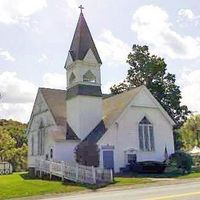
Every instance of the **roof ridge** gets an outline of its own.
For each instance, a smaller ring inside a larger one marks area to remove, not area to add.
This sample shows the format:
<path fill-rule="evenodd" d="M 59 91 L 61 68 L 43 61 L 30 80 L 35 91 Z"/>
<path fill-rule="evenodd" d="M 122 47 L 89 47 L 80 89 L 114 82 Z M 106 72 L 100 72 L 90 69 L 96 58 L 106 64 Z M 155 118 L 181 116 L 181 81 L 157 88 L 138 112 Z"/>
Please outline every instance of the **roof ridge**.
<path fill-rule="evenodd" d="M 61 91 L 65 91 L 65 89 L 62 89 L 52 88 L 40 87 L 37 89 L 41 90 L 45 89 L 50 90 L 56 90 Z"/>
<path fill-rule="evenodd" d="M 103 100 L 105 100 L 109 99 L 113 97 L 113 98 L 119 96 L 123 95 L 127 93 L 137 89 L 142 89 L 140 88 L 144 87 L 144 85 L 143 85 L 136 87 L 132 87 L 129 89 L 125 91 L 118 94 L 116 94 L 109 96 L 108 97 Z M 108 95 L 109 95 L 109 94 L 108 93 Z"/>

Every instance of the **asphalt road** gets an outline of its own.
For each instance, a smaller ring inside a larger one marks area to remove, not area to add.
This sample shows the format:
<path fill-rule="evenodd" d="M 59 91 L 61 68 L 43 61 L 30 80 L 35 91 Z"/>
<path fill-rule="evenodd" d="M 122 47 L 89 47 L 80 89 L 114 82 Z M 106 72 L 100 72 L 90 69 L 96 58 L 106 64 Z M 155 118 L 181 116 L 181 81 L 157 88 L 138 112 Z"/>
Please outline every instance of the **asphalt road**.
<path fill-rule="evenodd" d="M 131 189 L 121 190 L 113 191 L 115 190 L 105 191 L 91 192 L 87 193 L 74 195 L 70 195 L 63 197 L 49 198 L 44 200 L 200 200 L 200 182 L 188 182 L 190 183 L 185 183 L 169 185 L 157 186 L 152 186 L 144 188 Z"/>

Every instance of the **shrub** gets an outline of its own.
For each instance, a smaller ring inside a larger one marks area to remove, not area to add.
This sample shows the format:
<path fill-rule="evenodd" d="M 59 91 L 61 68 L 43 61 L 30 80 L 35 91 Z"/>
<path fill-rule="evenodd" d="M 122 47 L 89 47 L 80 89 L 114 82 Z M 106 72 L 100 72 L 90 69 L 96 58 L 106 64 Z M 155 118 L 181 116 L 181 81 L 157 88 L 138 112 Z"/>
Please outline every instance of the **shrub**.
<path fill-rule="evenodd" d="M 170 166 L 174 166 L 182 172 L 183 174 L 188 173 L 191 171 L 192 163 L 192 157 L 188 154 L 184 152 L 180 151 L 178 151 L 176 152 L 169 157 L 169 164 Z"/>
<path fill-rule="evenodd" d="M 76 157 L 76 161 L 80 164 L 88 166 L 93 166 L 98 167 L 99 165 L 99 151 L 98 147 L 96 143 L 92 143 L 87 141 L 83 141 L 76 147 L 75 151 Z"/>
<path fill-rule="evenodd" d="M 155 161 L 142 161 L 144 162 L 139 162 L 135 163 L 132 167 L 132 170 L 139 173 L 163 173 L 166 167 L 166 164 L 161 162 Z"/>

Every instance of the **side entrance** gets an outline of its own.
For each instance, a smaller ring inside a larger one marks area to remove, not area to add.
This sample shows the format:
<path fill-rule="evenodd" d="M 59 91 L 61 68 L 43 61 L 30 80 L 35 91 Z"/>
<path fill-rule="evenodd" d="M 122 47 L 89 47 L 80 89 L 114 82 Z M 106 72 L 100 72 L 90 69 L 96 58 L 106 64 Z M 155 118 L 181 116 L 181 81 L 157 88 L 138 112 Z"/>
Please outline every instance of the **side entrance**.
<path fill-rule="evenodd" d="M 114 154 L 113 150 L 104 150 L 103 153 L 103 163 L 104 169 L 113 169 L 114 171 Z"/>

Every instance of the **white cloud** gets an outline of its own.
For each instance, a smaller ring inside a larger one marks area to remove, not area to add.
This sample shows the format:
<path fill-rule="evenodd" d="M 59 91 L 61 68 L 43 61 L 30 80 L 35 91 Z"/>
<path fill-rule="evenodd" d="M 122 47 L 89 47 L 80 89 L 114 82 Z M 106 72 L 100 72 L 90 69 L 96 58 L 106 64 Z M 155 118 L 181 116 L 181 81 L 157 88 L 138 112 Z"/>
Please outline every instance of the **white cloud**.
<path fill-rule="evenodd" d="M 31 15 L 47 7 L 47 1 L 45 0 L 4 0 L 0 0 L 0 22 L 2 23 L 9 24 L 18 23 L 21 21 L 27 21 Z"/>
<path fill-rule="evenodd" d="M 186 18 L 190 20 L 193 20 L 195 17 L 194 12 L 193 14 L 192 10 L 188 9 L 181 9 L 178 11 L 178 15 L 184 18 Z"/>
<path fill-rule="evenodd" d="M 15 72 L 4 72 L 0 74 L 0 92 L 2 96 L 0 100 L 0 118 L 5 118 L 9 119 L 10 118 L 24 122 L 27 122 L 30 116 L 31 112 L 31 111 L 35 97 L 36 96 L 37 88 L 34 84 L 29 81 L 25 80 L 19 78 Z"/>
<path fill-rule="evenodd" d="M 123 83 L 124 80 L 122 78 L 121 80 L 111 81 L 106 82 L 106 84 L 102 85 L 102 92 L 105 94 L 109 94 L 111 92 L 110 89 L 112 86 L 116 84 L 116 85 L 120 83 Z"/>
<path fill-rule="evenodd" d="M 1 93 L 2 97 L 0 100 L 0 119 L 3 118 L 10 119 L 10 118 L 24 122 L 28 121 L 31 114 L 31 112 L 36 94 L 38 89 L 36 85 L 31 82 L 30 81 L 19 78 L 16 72 L 2 72 L 4 73 L 0 73 L 0 95 Z M 65 74 L 49 73 L 43 75 L 43 82 L 42 86 L 44 87 L 61 89 L 65 89 L 66 87 L 65 85 L 66 81 Z"/>
<path fill-rule="evenodd" d="M 183 36 L 174 31 L 171 23 L 170 23 L 168 14 L 164 10 L 157 6 L 151 5 L 146 5 L 141 7 L 134 13 L 131 28 L 137 35 L 138 40 L 145 43 L 151 47 L 154 53 L 174 59 L 178 58 L 181 59 L 192 59 L 200 57 L 200 38 L 194 38 L 190 36 Z"/>
<path fill-rule="evenodd" d="M 68 17 L 70 18 L 74 18 L 74 16 L 75 16 L 79 13 L 78 6 L 79 6 L 77 2 L 77 0 L 65 0 L 67 4 L 67 7 L 65 9 Z"/>
<path fill-rule="evenodd" d="M 200 15 L 195 15 L 191 9 L 180 9 L 178 12 L 178 18 L 177 22 L 181 24 L 182 25 L 187 25 L 189 22 L 191 25 L 198 26 L 200 23 Z"/>
<path fill-rule="evenodd" d="M 104 85 L 102 87 L 102 92 L 105 94 L 109 94 L 110 92 L 111 85 L 112 87 L 115 83 L 111 81 L 109 81 Z"/>
<path fill-rule="evenodd" d="M 37 90 L 38 89 L 36 85 L 29 81 L 25 80 L 22 79 L 18 77 L 16 72 L 2 72 L 4 73 L 0 73 L 0 92 L 2 96 L 0 100 L 0 118 L 4 118 L 8 119 L 10 118 L 24 122 L 28 121 L 31 114 L 32 107 L 36 96 Z M 61 89 L 65 89 L 66 79 L 65 74 L 49 73 L 43 75 L 43 82 L 42 87 Z"/>
<path fill-rule="evenodd" d="M 17 104 L 11 103 L 0 103 L 0 119 L 11 119 L 19 121 L 26 123 L 27 123 L 30 117 L 33 105 L 33 103 L 15 103 Z"/>
<path fill-rule="evenodd" d="M 16 60 L 8 51 L 4 51 L 0 49 L 0 57 L 5 60 L 8 61 L 14 62 Z"/>
<path fill-rule="evenodd" d="M 69 8 L 75 11 L 76 12 L 75 10 L 79 10 L 78 9 L 78 4 L 76 0 L 66 0 L 66 2 Z M 77 12 L 78 12 L 79 11 L 77 11 Z"/>
<path fill-rule="evenodd" d="M 111 64 L 122 63 L 126 63 L 127 58 L 129 51 L 130 53 L 131 48 L 125 43 L 118 38 L 114 36 L 112 32 L 109 30 L 104 30 L 101 35 L 97 38 L 96 42 L 97 48 L 102 58 L 103 62 L 105 62 Z"/>
<path fill-rule="evenodd" d="M 26 80 L 23 80 L 19 78 L 15 72 L 4 72 L 0 74 L 0 92 L 2 95 L 3 96 L 2 101 L 5 103 L 28 103 L 33 102 L 37 89 L 37 87 L 32 83 Z"/>
<path fill-rule="evenodd" d="M 193 70 L 195 71 L 187 72 L 183 72 L 182 76 L 181 81 L 183 85 L 182 94 L 183 97 L 182 102 L 188 106 L 191 111 L 194 111 L 200 113 L 200 70 Z"/>
<path fill-rule="evenodd" d="M 48 58 L 45 54 L 42 54 L 40 58 L 38 59 L 38 63 L 41 63 L 49 59 Z"/>
<path fill-rule="evenodd" d="M 43 77 L 43 86 L 45 87 L 59 89 L 65 89 L 66 87 L 66 78 L 65 74 L 51 73 L 46 73 Z"/>

